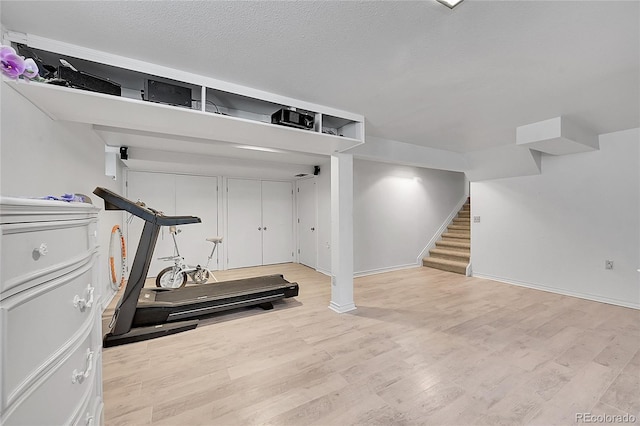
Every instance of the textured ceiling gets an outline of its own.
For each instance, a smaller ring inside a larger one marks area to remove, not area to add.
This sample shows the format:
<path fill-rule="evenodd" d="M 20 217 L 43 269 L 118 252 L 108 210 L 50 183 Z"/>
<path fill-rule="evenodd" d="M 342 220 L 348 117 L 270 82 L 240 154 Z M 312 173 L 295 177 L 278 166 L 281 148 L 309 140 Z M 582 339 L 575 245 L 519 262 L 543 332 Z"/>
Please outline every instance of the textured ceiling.
<path fill-rule="evenodd" d="M 365 115 L 368 135 L 437 148 L 465 152 L 515 143 L 515 127 L 562 115 L 600 134 L 640 126 L 640 1 L 466 1 L 452 11 L 431 0 L 418 1 L 307 1 L 303 2 L 237 1 L 154 1 L 90 1 L 1 1 L 1 19 L 5 29 L 33 34 L 197 73 L 279 94 Z"/>

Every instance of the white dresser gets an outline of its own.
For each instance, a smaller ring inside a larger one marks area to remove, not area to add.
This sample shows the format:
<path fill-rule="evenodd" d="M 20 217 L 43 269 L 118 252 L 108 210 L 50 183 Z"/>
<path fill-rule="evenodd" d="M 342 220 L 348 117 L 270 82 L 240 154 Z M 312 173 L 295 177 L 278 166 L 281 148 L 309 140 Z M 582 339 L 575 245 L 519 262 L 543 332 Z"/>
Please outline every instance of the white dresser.
<path fill-rule="evenodd" d="M 18 425 L 95 425 L 102 424 L 101 296 L 98 283 L 97 208 L 89 204 L 0 197 L 0 226 L 2 231 L 0 246 L 0 423 L 7 426 Z"/>

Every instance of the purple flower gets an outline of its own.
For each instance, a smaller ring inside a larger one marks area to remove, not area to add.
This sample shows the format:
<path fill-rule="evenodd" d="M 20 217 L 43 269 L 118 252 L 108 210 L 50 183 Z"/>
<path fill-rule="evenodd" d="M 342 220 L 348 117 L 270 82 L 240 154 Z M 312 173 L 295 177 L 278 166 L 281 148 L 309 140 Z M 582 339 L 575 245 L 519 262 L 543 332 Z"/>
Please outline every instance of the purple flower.
<path fill-rule="evenodd" d="M 5 55 L 11 54 L 15 55 L 17 53 L 16 52 L 12 47 L 3 45 L 1 46 L 0 47 L 0 59 L 4 60 Z"/>
<path fill-rule="evenodd" d="M 35 62 L 32 58 L 27 58 L 24 62 L 25 67 L 22 75 L 27 78 L 29 79 L 33 79 L 37 77 L 38 77 L 39 71 L 39 70 Z"/>
<path fill-rule="evenodd" d="M 15 51 L 12 47 L 8 46 L 2 46 L 0 49 L 0 61 L 2 73 L 8 77 L 13 79 L 17 79 L 25 70 L 25 63 L 23 58 L 17 55 Z"/>

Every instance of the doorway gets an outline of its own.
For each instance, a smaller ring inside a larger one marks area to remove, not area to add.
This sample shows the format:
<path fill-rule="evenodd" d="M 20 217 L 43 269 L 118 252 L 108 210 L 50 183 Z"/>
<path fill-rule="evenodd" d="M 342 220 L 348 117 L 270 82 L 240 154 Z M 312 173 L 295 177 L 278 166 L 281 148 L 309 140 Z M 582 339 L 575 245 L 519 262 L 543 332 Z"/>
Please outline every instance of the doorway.
<path fill-rule="evenodd" d="M 315 178 L 311 178 L 297 181 L 297 211 L 298 217 L 297 221 L 298 231 L 298 262 L 315 269 L 317 265 L 317 203 L 316 182 Z"/>

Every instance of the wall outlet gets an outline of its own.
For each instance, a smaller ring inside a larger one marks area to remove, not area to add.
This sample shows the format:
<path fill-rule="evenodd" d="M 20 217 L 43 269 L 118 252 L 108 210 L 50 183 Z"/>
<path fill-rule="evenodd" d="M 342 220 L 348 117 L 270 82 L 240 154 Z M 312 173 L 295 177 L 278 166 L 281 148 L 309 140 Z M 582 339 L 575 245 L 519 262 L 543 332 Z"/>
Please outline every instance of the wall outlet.
<path fill-rule="evenodd" d="M 611 260 L 605 260 L 605 269 L 611 270 L 612 268 L 613 270 L 613 261 Z"/>
<path fill-rule="evenodd" d="M 473 219 L 474 223 L 480 223 L 481 219 L 481 217 L 479 216 L 474 216 Z"/>

